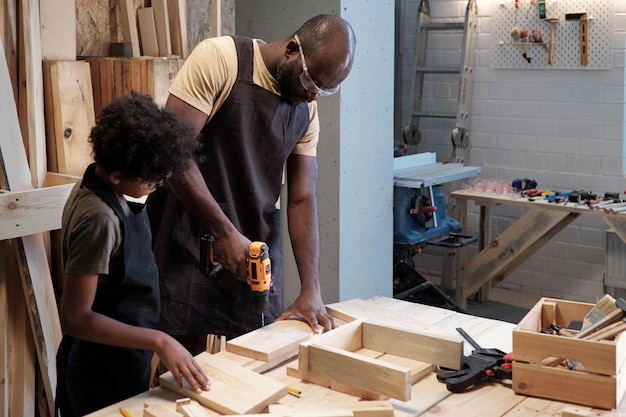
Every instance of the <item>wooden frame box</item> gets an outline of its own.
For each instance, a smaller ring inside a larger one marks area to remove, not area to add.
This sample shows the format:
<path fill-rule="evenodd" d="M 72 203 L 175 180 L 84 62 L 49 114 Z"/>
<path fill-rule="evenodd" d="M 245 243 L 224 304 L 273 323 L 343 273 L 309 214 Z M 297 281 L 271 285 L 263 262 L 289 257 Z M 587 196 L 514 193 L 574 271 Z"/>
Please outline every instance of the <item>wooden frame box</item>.
<path fill-rule="evenodd" d="M 412 372 L 411 367 L 416 363 L 438 364 L 453 369 L 460 369 L 463 350 L 463 342 L 449 338 L 409 331 L 391 326 L 365 321 L 359 319 L 326 333 L 315 336 L 300 344 L 298 360 L 298 370 L 292 376 L 297 376 L 304 380 L 352 394 L 356 392 L 352 387 L 363 391 L 359 394 L 365 398 L 374 393 L 406 401 L 411 398 Z M 394 362 L 377 358 L 382 354 L 398 357 Z M 427 365 L 425 373 L 430 373 L 433 365 Z"/>
<path fill-rule="evenodd" d="M 566 328 L 571 322 L 583 322 L 584 317 L 595 305 L 548 298 L 542 298 L 513 330 L 512 338 L 513 350 L 513 388 L 515 393 L 609 409 L 613 409 L 618 406 L 626 390 L 624 379 L 626 351 L 626 337 L 618 336 L 615 341 L 597 341 L 578 339 L 564 336 L 539 333 L 551 324 Z M 562 366 L 545 366 L 540 363 L 550 357 L 563 358 L 579 361 L 585 370 L 568 370 Z"/>

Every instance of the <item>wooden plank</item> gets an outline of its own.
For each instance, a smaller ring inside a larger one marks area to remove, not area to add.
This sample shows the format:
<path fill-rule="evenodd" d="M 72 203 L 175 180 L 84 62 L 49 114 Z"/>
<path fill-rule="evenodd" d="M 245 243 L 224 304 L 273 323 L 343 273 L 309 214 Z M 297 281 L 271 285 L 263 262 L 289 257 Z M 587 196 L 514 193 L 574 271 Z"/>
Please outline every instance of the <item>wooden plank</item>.
<path fill-rule="evenodd" d="M 100 88 L 101 100 L 100 107 L 101 109 L 105 107 L 115 98 L 114 83 L 114 72 L 113 68 L 114 58 L 102 58 L 100 61 Z"/>
<path fill-rule="evenodd" d="M 363 322 L 363 347 L 386 353 L 441 366 L 452 369 L 460 369 L 463 352 L 463 342 L 442 336 L 435 336 L 407 331 L 400 328 L 379 325 L 374 323 Z"/>
<path fill-rule="evenodd" d="M 47 104 L 48 116 L 46 121 L 49 126 L 48 131 L 52 136 L 50 143 L 57 148 L 50 147 L 49 153 L 55 153 L 58 172 L 71 175 L 82 176 L 86 168 L 93 160 L 91 154 L 91 145 L 88 140 L 92 128 L 95 124 L 95 117 L 90 66 L 86 61 L 47 61 L 46 84 L 50 86 L 50 100 Z"/>
<path fill-rule="evenodd" d="M 41 39 L 39 12 L 39 0 L 22 0 L 21 16 L 23 24 L 25 73 L 26 83 L 26 93 L 28 153 L 29 163 L 32 179 L 32 183 L 36 188 L 43 187 L 47 166 L 45 135 L 43 84 L 42 68 Z"/>
<path fill-rule="evenodd" d="M 348 301 L 330 304 L 326 306 L 328 312 L 335 317 L 343 320 L 350 321 L 357 319 L 367 320 L 368 322 L 377 323 L 384 325 L 400 327 L 406 330 L 428 333 L 434 335 L 441 335 L 442 333 L 437 327 L 427 322 L 421 317 L 417 318 L 414 316 L 400 312 L 391 311 L 382 306 L 378 306 L 371 302 L 358 299 L 354 299 Z M 443 315 L 437 310 L 438 317 Z M 448 315 L 454 312 L 448 311 Z"/>
<path fill-rule="evenodd" d="M 484 250 L 471 260 L 462 274 L 462 297 L 466 298 L 480 287 L 493 279 L 500 281 L 508 274 L 527 259 L 553 237 L 566 227 L 578 217 L 578 213 L 547 210 L 538 207 L 528 211 L 507 229 Z"/>
<path fill-rule="evenodd" d="M 40 9 L 39 14 L 41 21 L 41 51 L 43 59 L 52 60 L 76 60 L 76 23 L 75 0 L 45 0 L 40 3 Z"/>
<path fill-rule="evenodd" d="M 129 68 L 130 88 L 131 92 L 133 91 L 141 93 L 144 93 L 146 88 L 145 89 L 146 80 L 142 79 L 142 66 L 145 62 L 145 59 L 137 58 L 132 58 L 128 60 L 129 62 Z"/>
<path fill-rule="evenodd" d="M 94 108 L 94 115 L 97 116 L 100 112 L 102 107 L 100 74 L 100 67 L 99 58 L 89 58 L 85 61 L 88 62 L 90 67 L 90 74 L 92 85 L 93 98 Z"/>
<path fill-rule="evenodd" d="M 12 310 L 12 302 L 15 297 L 10 296 L 10 287 L 13 280 L 10 279 L 17 274 L 17 266 L 14 257 L 15 250 L 12 246 L 12 240 L 0 240 L 0 315 L 6 319 L 0 321 L 0 411 L 3 416 L 10 416 L 9 409 L 11 401 L 10 389 L 16 385 L 8 382 L 12 380 L 10 358 L 15 349 L 12 345 L 17 339 L 14 333 L 15 327 L 11 322 L 15 316 Z"/>
<path fill-rule="evenodd" d="M 50 83 L 50 63 L 53 61 L 45 60 L 43 62 L 44 92 L 44 101 L 45 121 L 46 133 L 47 149 L 52 150 L 56 150 L 56 139 L 54 133 L 54 113 L 52 107 L 53 98 L 52 89 Z M 52 151 L 47 152 L 47 157 L 48 169 L 53 172 L 58 172 L 58 161 L 56 152 Z"/>
<path fill-rule="evenodd" d="M 394 417 L 394 412 L 393 407 L 390 401 L 386 400 L 381 400 L 377 401 L 371 401 L 349 402 L 334 404 L 322 404 L 318 403 L 310 404 L 304 404 L 300 403 L 294 404 L 270 404 L 269 409 L 270 413 L 280 415 L 297 416 L 306 415 L 322 417 L 331 416 L 355 416 L 357 415 L 377 417 Z"/>
<path fill-rule="evenodd" d="M 411 396 L 410 372 L 408 368 L 381 361 L 336 348 L 312 343 L 308 348 L 308 371 L 313 374 L 319 375 L 341 383 L 380 393 L 402 401 L 408 401 Z"/>
<path fill-rule="evenodd" d="M 246 414 L 259 412 L 269 405 L 287 394 L 286 386 L 269 377 L 261 375 L 255 372 L 241 367 L 209 353 L 204 352 L 194 357 L 209 377 L 211 382 L 211 390 L 197 394 L 189 389 L 186 383 L 180 393 L 197 401 L 201 404 L 223 414 Z M 171 371 L 160 376 L 161 385 L 165 388 L 178 392 Z"/>
<path fill-rule="evenodd" d="M 258 329 L 254 334 L 248 333 L 226 342 L 226 350 L 230 352 L 258 360 L 272 363 L 277 365 L 285 361 L 298 355 L 298 347 L 300 343 L 310 338 L 314 335 L 307 323 L 299 320 L 280 320 Z"/>
<path fill-rule="evenodd" d="M 123 33 L 124 41 L 131 43 L 132 55 L 133 57 L 137 57 L 141 56 L 138 30 L 137 26 L 136 9 L 132 0 L 119 0 L 120 13 Z"/>
<path fill-rule="evenodd" d="M 0 24 L 3 28 L 1 37 L 9 74 L 12 85 L 12 91 L 16 103 L 18 100 L 18 95 L 17 52 L 17 46 L 18 42 L 17 29 L 18 16 L 17 9 L 17 2 L 13 1 L 2 1 L 2 8 L 4 15 L 4 19 Z"/>
<path fill-rule="evenodd" d="M 167 4 L 167 0 L 152 0 L 151 4 L 152 4 L 155 23 L 159 55 L 164 57 L 172 54 L 170 32 L 168 12 Z"/>
<path fill-rule="evenodd" d="M 131 95 L 132 90 L 131 71 L 131 58 L 119 58 L 118 60 L 121 64 L 121 84 L 117 84 L 116 85 L 116 90 L 121 85 L 121 95 L 126 96 Z M 115 79 L 116 83 L 118 82 L 117 76 Z M 114 68 L 116 69 L 119 67 L 115 66 Z"/>
<path fill-rule="evenodd" d="M 137 10 L 137 14 L 139 26 L 139 32 L 141 37 L 142 55 L 155 57 L 159 56 L 159 50 L 154 15 L 152 7 L 145 7 Z"/>
<path fill-rule="evenodd" d="M 438 405 L 419 415 L 425 417 L 448 416 L 469 416 L 492 417 L 499 417 L 504 415 L 510 410 L 514 409 L 518 403 L 522 401 L 524 397 L 515 395 L 510 388 L 498 384 L 483 385 L 477 390 L 472 391 L 472 395 L 451 395 L 436 404 Z M 527 415 L 535 415 L 533 412 Z"/>
<path fill-rule="evenodd" d="M 167 0 L 169 24 L 170 28 L 171 44 L 172 54 L 177 55 L 182 58 L 187 58 L 188 54 L 187 35 L 186 1 L 182 0 Z"/>
<path fill-rule="evenodd" d="M 222 0 L 211 0 L 211 33 L 212 37 L 216 37 L 221 36 L 222 28 L 222 15 L 221 17 L 222 9 Z"/>
<path fill-rule="evenodd" d="M 16 328 L 11 333 L 15 336 L 15 340 L 11 344 L 13 349 L 12 358 L 12 369 L 10 381 L 14 387 L 10 387 L 12 392 L 11 397 L 13 404 L 11 408 L 14 413 L 8 415 L 33 416 L 37 415 L 35 398 L 37 393 L 36 384 L 36 361 L 37 356 L 35 346 L 29 324 L 29 306 L 25 301 L 18 282 L 13 282 L 11 286 L 15 304 L 12 314 Z M 15 281 L 14 276 L 8 279 Z M 17 253 L 13 250 L 13 254 Z"/>
<path fill-rule="evenodd" d="M 566 402 L 576 401 L 578 403 L 601 408 L 612 409 L 616 407 L 616 379 L 604 376 L 546 367 L 516 361 L 513 364 L 513 373 L 517 382 L 513 384 L 513 389 L 517 394 L 537 396 L 553 400 L 558 400 Z M 567 377 L 567 385 L 561 382 Z"/>
<path fill-rule="evenodd" d="M 49 409 L 53 410 L 56 391 L 56 351 L 62 336 L 58 312 L 42 235 L 36 234 L 17 239 L 21 264 L 20 272 L 38 357 Z M 10 93 L 11 86 L 3 50 L 0 50 L 0 133 L 0 153 L 4 167 L 2 182 L 6 184 L 10 190 L 27 190 L 32 188 L 28 166 L 17 119 L 17 111 L 13 97 Z"/>
<path fill-rule="evenodd" d="M 169 59 L 167 58 L 155 58 L 152 62 L 153 71 L 152 98 L 159 107 L 164 107 L 168 96 L 168 89 L 172 81 L 169 77 L 170 72 L 170 68 L 168 63 Z"/>
<path fill-rule="evenodd" d="M 0 193 L 0 239 L 8 239 L 60 229 L 62 210 L 74 184 L 67 184 L 58 186 L 5 193 Z"/>

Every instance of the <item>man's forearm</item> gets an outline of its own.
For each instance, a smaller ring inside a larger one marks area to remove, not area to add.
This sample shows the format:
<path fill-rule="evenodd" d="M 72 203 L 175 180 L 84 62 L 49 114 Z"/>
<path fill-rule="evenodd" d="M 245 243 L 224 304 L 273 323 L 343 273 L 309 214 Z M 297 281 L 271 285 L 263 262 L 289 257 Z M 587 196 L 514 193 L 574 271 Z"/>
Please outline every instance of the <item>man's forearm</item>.
<path fill-rule="evenodd" d="M 180 176 L 176 178 L 172 177 L 169 182 L 172 189 L 177 197 L 192 215 L 203 223 L 216 237 L 224 235 L 232 231 L 233 226 L 221 209 L 209 191 L 197 165 L 194 163 L 191 167 Z"/>
<path fill-rule="evenodd" d="M 319 232 L 317 208 L 315 197 L 311 197 L 303 201 L 293 204 L 288 205 L 288 223 L 292 247 L 301 282 L 302 291 L 319 291 Z"/>

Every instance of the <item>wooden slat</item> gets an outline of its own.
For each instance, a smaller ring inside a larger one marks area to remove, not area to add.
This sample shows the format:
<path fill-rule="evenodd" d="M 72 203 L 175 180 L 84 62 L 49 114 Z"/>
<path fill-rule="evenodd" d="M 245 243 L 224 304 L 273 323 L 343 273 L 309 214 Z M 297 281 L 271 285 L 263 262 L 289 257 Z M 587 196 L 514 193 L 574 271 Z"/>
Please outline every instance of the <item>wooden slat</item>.
<path fill-rule="evenodd" d="M 136 58 L 128 58 L 129 66 L 130 92 L 135 91 L 135 92 L 144 93 L 146 80 L 142 78 L 142 65 L 145 61 L 144 59 Z"/>
<path fill-rule="evenodd" d="M 561 211 L 550 211 L 539 208 L 533 208 L 526 213 L 505 231 L 487 248 L 474 257 L 463 272 L 462 297 L 465 298 L 475 291 L 482 285 L 494 279 L 501 280 L 515 268 L 522 263 L 547 242 L 577 218 L 578 214 Z"/>
<path fill-rule="evenodd" d="M 312 344 L 308 347 L 308 372 L 336 381 L 383 394 L 402 401 L 408 401 L 411 396 L 410 372 L 408 368 L 365 357 L 355 353 L 327 346 Z"/>
<path fill-rule="evenodd" d="M 94 116 L 96 116 L 100 113 L 101 109 L 101 93 L 100 70 L 100 64 L 98 58 L 89 58 L 85 61 L 88 62 L 90 67 L 90 75 L 92 87 L 93 96 L 94 112 Z"/>
<path fill-rule="evenodd" d="M 186 12 L 187 14 L 186 5 L 186 1 L 182 0 L 167 0 L 171 42 L 172 54 L 176 55 L 184 59 L 188 56 Z"/>
<path fill-rule="evenodd" d="M 157 37 L 159 56 L 165 57 L 171 55 L 172 52 L 168 12 L 167 5 L 167 0 L 152 0 L 151 4 L 152 4 L 155 23 Z"/>
<path fill-rule="evenodd" d="M 50 94 L 47 98 L 47 118 L 49 145 L 48 154 L 55 154 L 57 172 L 78 176 L 82 176 L 86 168 L 93 160 L 91 154 L 91 145 L 88 141 L 91 129 L 95 124 L 95 117 L 90 66 L 86 61 L 45 61 L 46 76 L 46 85 L 50 86 Z"/>
<path fill-rule="evenodd" d="M 36 234 L 17 239 L 17 243 L 21 265 L 20 273 L 27 304 L 41 371 L 43 376 L 45 392 L 50 410 L 54 409 L 54 402 L 56 391 L 56 350 L 61 340 L 61 330 L 58 312 L 42 234 Z M 32 189 L 29 170 L 17 120 L 17 111 L 13 97 L 10 93 L 11 86 L 3 50 L 0 51 L 0 152 L 4 166 L 2 182 L 6 184 L 10 190 L 20 191 Z"/>
<path fill-rule="evenodd" d="M 342 404 L 274 404 L 269 406 L 270 413 L 280 415 L 297 416 L 308 415 L 312 417 L 316 416 L 318 417 L 351 416 L 361 415 L 381 417 L 394 417 L 394 412 L 393 407 L 390 401 L 386 400 L 378 401 L 347 402 Z"/>
<path fill-rule="evenodd" d="M 39 11 L 39 0 L 21 0 L 24 43 L 24 59 L 25 63 L 28 137 L 28 156 L 33 185 L 38 188 L 43 186 L 47 170 L 46 159 L 45 129 L 44 114 L 43 80 L 42 71 L 41 38 Z"/>
<path fill-rule="evenodd" d="M 140 34 L 141 38 L 142 55 L 155 57 L 159 56 L 159 50 L 154 16 L 152 7 L 145 7 L 137 10 L 137 14 Z"/>
<path fill-rule="evenodd" d="M 136 10 L 132 0 L 119 0 L 120 13 L 122 24 L 122 29 L 124 37 L 124 41 L 131 43 L 132 54 L 134 58 L 141 56 L 136 14 Z"/>
<path fill-rule="evenodd" d="M 0 194 L 0 239 L 8 239 L 60 229 L 61 225 L 61 214 L 66 201 L 74 184 L 67 184 L 58 186 L 27 190 Z"/>
<path fill-rule="evenodd" d="M 447 337 L 416 333 L 399 328 L 364 322 L 363 327 L 363 347 L 369 349 L 387 353 L 452 369 L 460 369 L 463 352 L 463 343 Z"/>
<path fill-rule="evenodd" d="M 105 107 L 115 98 L 114 81 L 114 70 L 113 68 L 114 58 L 102 58 L 100 61 L 100 88 L 101 100 L 100 107 L 101 109 Z"/>
<path fill-rule="evenodd" d="M 221 36 L 222 20 L 221 14 L 222 12 L 222 0 L 211 0 L 211 31 L 212 37 L 216 37 Z"/>
<path fill-rule="evenodd" d="M 248 414 L 262 411 L 270 404 L 275 402 L 287 394 L 286 386 L 269 377 L 261 375 L 253 371 L 241 367 L 209 353 L 204 352 L 194 357 L 210 378 L 211 382 L 211 391 L 202 391 L 199 395 L 189 389 L 185 383 L 181 394 L 192 398 L 205 406 L 223 414 Z M 171 371 L 160 376 L 161 385 L 165 388 L 178 392 Z"/>
<path fill-rule="evenodd" d="M 13 282 L 11 291 L 14 298 L 12 301 L 15 305 L 10 318 L 16 327 L 10 332 L 15 336 L 15 340 L 11 341 L 12 348 L 11 361 L 12 372 L 10 373 L 11 391 L 12 404 L 11 408 L 13 412 L 8 415 L 23 416 L 36 416 L 36 371 L 36 362 L 37 354 L 29 322 L 29 306 L 25 301 L 19 283 Z M 15 281 L 14 275 L 8 278 Z"/>
<path fill-rule="evenodd" d="M 300 343 L 310 338 L 314 335 L 307 323 L 297 320 L 280 320 L 261 328 L 253 334 L 248 333 L 226 342 L 226 347 L 227 351 L 254 359 L 272 363 L 277 365 L 288 359 L 295 357 L 298 353 L 298 347 Z"/>
<path fill-rule="evenodd" d="M 612 409 L 616 407 L 616 379 L 600 375 L 596 375 L 583 372 L 567 371 L 560 369 L 543 367 L 537 365 L 514 361 L 513 366 L 513 372 L 515 376 L 515 380 L 520 382 L 514 384 L 513 389 L 517 394 L 539 396 L 552 400 L 569 401 L 575 397 L 577 403 L 589 405 L 601 408 Z M 568 380 L 568 384 L 562 384 L 564 377 Z M 540 367 L 542 370 L 540 376 L 536 370 Z"/>
<path fill-rule="evenodd" d="M 15 101 L 18 102 L 18 95 L 17 52 L 18 37 L 17 34 L 17 24 L 18 20 L 17 15 L 17 2 L 13 1 L 2 1 L 2 11 L 4 15 L 4 19 L 0 24 L 2 30 L 0 38 L 2 39 L 2 45 L 5 52 L 5 56 L 12 85 L 13 93 Z"/>

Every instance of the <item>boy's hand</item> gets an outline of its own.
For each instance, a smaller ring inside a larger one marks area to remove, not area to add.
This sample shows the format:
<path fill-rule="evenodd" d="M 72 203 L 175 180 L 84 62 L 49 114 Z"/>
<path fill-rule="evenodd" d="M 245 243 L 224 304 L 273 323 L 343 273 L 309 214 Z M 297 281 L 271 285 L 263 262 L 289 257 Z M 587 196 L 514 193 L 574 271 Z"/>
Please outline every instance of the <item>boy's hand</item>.
<path fill-rule="evenodd" d="M 190 353 L 176 340 L 168 336 L 163 348 L 161 352 L 156 352 L 165 365 L 172 373 L 174 377 L 176 385 L 179 391 L 183 389 L 183 379 L 186 381 L 192 391 L 199 393 L 203 390 L 208 392 L 211 387 L 209 379 L 203 370 Z"/>

